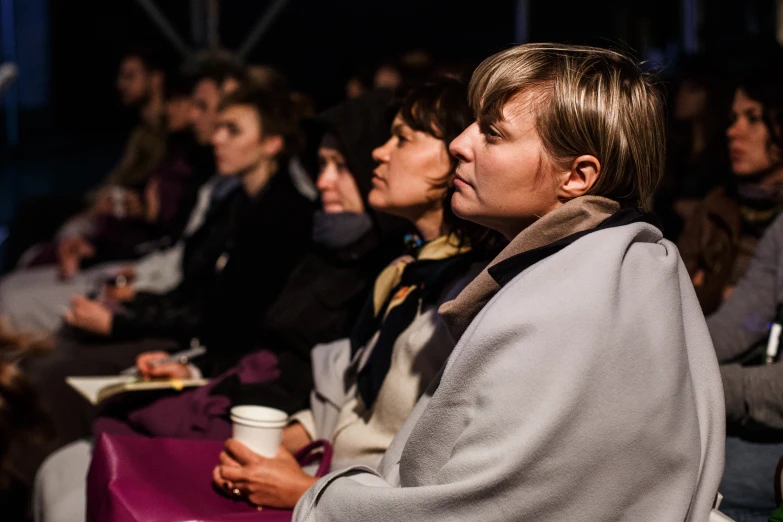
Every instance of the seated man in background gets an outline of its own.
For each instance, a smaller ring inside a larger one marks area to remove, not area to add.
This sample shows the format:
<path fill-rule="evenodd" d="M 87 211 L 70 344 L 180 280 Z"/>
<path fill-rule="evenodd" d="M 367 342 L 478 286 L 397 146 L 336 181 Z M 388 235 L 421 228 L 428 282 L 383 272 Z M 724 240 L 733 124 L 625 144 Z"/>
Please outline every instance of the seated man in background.
<path fill-rule="evenodd" d="M 0 283 L 0 332 L 36 338 L 44 337 L 57 329 L 62 323 L 62 316 L 73 296 L 99 290 L 103 282 L 120 272 L 133 279 L 133 289 L 140 292 L 164 293 L 179 284 L 182 274 L 182 258 L 185 240 L 179 240 L 173 246 L 152 252 L 136 262 L 118 261 L 99 264 L 83 270 L 77 270 L 82 257 L 93 249 L 77 236 L 70 243 L 61 256 L 62 267 L 44 266 L 17 271 L 4 277 Z M 195 76 L 189 102 L 185 103 L 176 95 L 167 106 L 168 117 L 188 126 L 187 133 L 195 138 L 196 146 L 190 159 L 195 176 L 192 181 L 214 173 L 214 161 L 210 142 L 216 119 L 223 85 L 239 73 L 227 65 L 207 67 Z M 202 224 L 214 185 L 221 178 L 206 183 L 191 206 L 195 204 L 183 233 L 185 238 L 193 234 Z M 64 267 L 70 276 L 66 280 L 60 277 Z"/>
<path fill-rule="evenodd" d="M 403 236 L 397 224 L 374 213 L 367 203 L 374 167 L 370 152 L 389 135 L 386 110 L 391 93 L 378 92 L 327 111 L 318 121 L 311 140 L 317 144 L 325 130 L 329 135 L 318 150 L 319 176 L 317 182 L 322 208 L 315 213 L 311 248 L 291 274 L 276 300 L 257 321 L 256 352 L 243 358 L 237 367 L 215 379 L 208 386 L 163 397 L 147 406 L 127 412 L 106 413 L 97 420 L 93 431 L 117 434 L 141 434 L 158 437 L 225 439 L 232 434 L 228 411 L 232 403 L 264 401 L 291 413 L 306 407 L 313 384 L 310 353 L 314 345 L 347 337 L 378 272 L 402 251 Z M 75 521 L 84 519 L 84 486 L 92 445 L 83 439 L 67 446 L 54 454 L 43 464 L 36 480 L 36 504 L 41 514 L 39 520 Z M 188 377 L 194 368 L 174 362 L 151 368 L 151 362 L 165 355 L 153 352 L 139 356 L 138 367 L 147 378 Z M 197 359 L 192 363 L 204 367 L 204 362 Z"/>
<path fill-rule="evenodd" d="M 191 344 L 191 338 L 198 337 L 208 350 L 216 372 L 234 365 L 248 350 L 248 337 L 253 334 L 254 321 L 271 302 L 307 248 L 312 224 L 312 206 L 310 201 L 297 192 L 285 167 L 293 146 L 297 129 L 286 93 L 246 89 L 235 93 L 224 100 L 215 137 L 217 167 L 222 176 L 237 176 L 240 186 L 213 192 L 211 204 L 203 225 L 190 237 L 185 247 L 182 281 L 173 290 L 161 295 L 143 294 L 114 311 L 102 303 L 82 297 L 75 299 L 67 317 L 69 327 L 59 335 L 54 353 L 22 361 L 23 369 L 39 389 L 57 430 L 58 445 L 89 435 L 94 409 L 64 382 L 68 375 L 102 375 L 113 374 L 134 363 L 137 355 L 152 348 L 167 350 Z"/>
<path fill-rule="evenodd" d="M 165 74 L 163 65 L 157 60 L 154 52 L 141 49 L 128 52 L 121 60 L 116 83 L 117 90 L 122 104 L 137 111 L 139 122 L 128 138 L 123 155 L 117 165 L 89 195 L 86 201 L 88 210 L 78 215 L 84 217 L 101 208 L 111 207 L 112 193 L 124 193 L 129 198 L 140 199 L 138 192 L 165 154 L 166 132 L 164 110 L 164 96 Z M 48 198 L 38 198 L 28 202 L 19 209 L 10 230 L 4 263 L 6 270 L 15 267 L 29 247 L 50 237 L 73 213 L 82 210 L 84 203 L 71 204 L 63 201 L 59 196 Z M 75 218 L 60 231 L 65 234 L 82 230 L 83 219 Z"/>

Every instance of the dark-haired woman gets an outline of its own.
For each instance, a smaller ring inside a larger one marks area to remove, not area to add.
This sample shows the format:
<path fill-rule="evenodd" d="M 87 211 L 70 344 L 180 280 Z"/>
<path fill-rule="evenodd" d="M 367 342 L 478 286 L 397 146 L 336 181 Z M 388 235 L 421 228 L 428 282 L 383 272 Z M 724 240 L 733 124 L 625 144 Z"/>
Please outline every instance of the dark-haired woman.
<path fill-rule="evenodd" d="M 677 245 L 692 279 L 704 313 L 709 314 L 716 311 L 745 273 L 761 236 L 783 208 L 783 135 L 781 131 L 783 104 L 783 80 L 778 73 L 771 71 L 752 73 L 742 80 L 735 93 L 731 111 L 731 123 L 726 132 L 729 146 L 729 157 L 734 180 L 731 186 L 716 188 L 708 194 L 687 223 Z"/>
<path fill-rule="evenodd" d="M 453 80 L 444 80 L 417 88 L 409 94 L 392 124 L 392 137 L 372 154 L 378 163 L 369 200 L 374 209 L 406 219 L 416 227 L 418 237 L 409 254 L 392 263 L 377 278 L 371 301 L 367 304 L 350 338 L 316 348 L 313 353 L 314 391 L 309 408 L 294 415 L 284 434 L 281 450 L 274 459 L 262 458 L 234 439 L 229 439 L 212 476 L 217 486 L 256 505 L 292 508 L 315 479 L 302 471 L 291 454 L 317 438 L 329 439 L 335 448 L 333 468 L 360 463 L 374 467 L 451 352 L 455 342 L 437 318 L 437 306 L 456 296 L 480 269 L 491 242 L 485 230 L 455 217 L 449 207 L 456 162 L 448 153 L 447 144 L 471 122 L 472 115 L 466 101 L 465 87 Z"/>

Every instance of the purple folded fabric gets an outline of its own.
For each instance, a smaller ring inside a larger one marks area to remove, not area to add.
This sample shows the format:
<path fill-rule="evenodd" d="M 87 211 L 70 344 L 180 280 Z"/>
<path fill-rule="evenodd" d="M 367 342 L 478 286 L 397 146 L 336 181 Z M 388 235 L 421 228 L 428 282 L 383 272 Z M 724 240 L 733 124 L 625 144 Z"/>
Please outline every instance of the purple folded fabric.
<path fill-rule="evenodd" d="M 231 405 L 227 397 L 220 395 L 211 395 L 212 390 L 221 380 L 235 375 L 243 383 L 262 382 L 275 379 L 279 375 L 276 356 L 270 351 L 262 350 L 243 357 L 238 365 L 203 387 L 187 390 L 175 395 L 162 398 L 144 407 L 131 411 L 125 419 L 99 417 L 94 425 L 93 430 L 97 438 L 101 433 L 124 434 L 140 434 L 150 436 L 195 439 L 225 440 L 231 436 L 231 425 L 228 419 Z"/>
<path fill-rule="evenodd" d="M 151 522 L 218 521 L 291 522 L 292 511 L 267 508 L 260 511 L 245 502 L 228 499 L 212 489 L 212 472 L 223 446 L 223 441 L 184 440 L 161 438 L 153 439 L 135 436 L 122 436 L 103 434 L 97 442 L 88 476 L 87 522 Z"/>

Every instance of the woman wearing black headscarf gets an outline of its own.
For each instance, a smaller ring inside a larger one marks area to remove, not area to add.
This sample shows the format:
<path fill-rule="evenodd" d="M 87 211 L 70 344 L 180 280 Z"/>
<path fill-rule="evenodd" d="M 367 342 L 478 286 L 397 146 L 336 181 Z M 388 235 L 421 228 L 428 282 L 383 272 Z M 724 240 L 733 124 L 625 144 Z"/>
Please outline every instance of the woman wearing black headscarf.
<path fill-rule="evenodd" d="M 256 351 L 224 374 L 210 387 L 162 400 L 127 415 L 122 409 L 119 417 L 137 431 L 158 436 L 196 437 L 228 435 L 227 398 L 233 403 L 254 402 L 263 396 L 264 403 L 293 413 L 305 406 L 313 384 L 310 357 L 312 346 L 344 337 L 349 333 L 374 277 L 385 263 L 401 251 L 402 238 L 393 224 L 386 222 L 381 227 L 366 203 L 372 175 L 371 150 L 383 141 L 388 129 L 386 114 L 391 94 L 381 91 L 342 105 L 326 113 L 317 121 L 313 138 L 319 143 L 317 158 L 320 173 L 317 182 L 323 207 L 315 213 L 311 248 L 288 278 L 282 290 L 253 327 Z M 204 358 L 195 360 L 193 367 L 176 363 L 153 366 L 155 361 L 168 355 L 162 351 L 140 355 L 137 365 L 143 376 L 150 378 L 186 378 L 199 375 L 214 376 L 225 369 L 221 352 L 210 350 Z M 104 419 L 98 429 L 116 430 L 115 424 Z M 203 406 L 184 408 L 183 403 L 194 401 Z M 225 404 L 225 408 L 206 407 L 216 401 Z"/>

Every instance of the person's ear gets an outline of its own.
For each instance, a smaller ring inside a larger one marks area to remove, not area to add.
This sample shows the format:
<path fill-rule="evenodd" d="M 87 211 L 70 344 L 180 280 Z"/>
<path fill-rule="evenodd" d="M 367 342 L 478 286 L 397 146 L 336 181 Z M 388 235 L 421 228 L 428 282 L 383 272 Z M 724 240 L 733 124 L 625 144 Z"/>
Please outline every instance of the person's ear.
<path fill-rule="evenodd" d="M 282 136 L 278 135 L 274 135 L 263 138 L 263 151 L 266 157 L 273 158 L 278 156 L 282 152 L 284 145 L 284 141 Z"/>
<path fill-rule="evenodd" d="M 558 189 L 558 198 L 568 200 L 587 194 L 595 184 L 601 171 L 601 165 L 597 158 L 591 155 L 583 155 L 574 159 L 571 163 L 569 170 L 563 173 L 562 181 Z"/>

